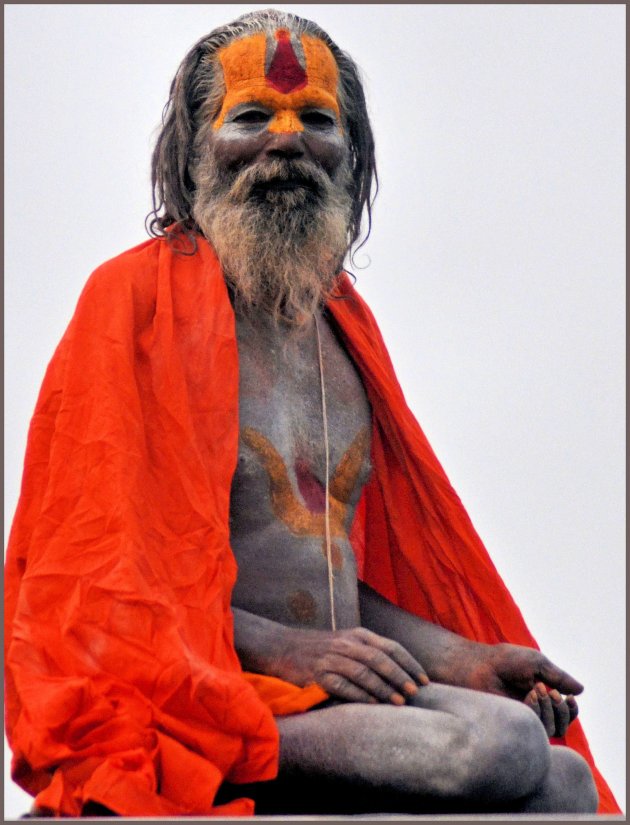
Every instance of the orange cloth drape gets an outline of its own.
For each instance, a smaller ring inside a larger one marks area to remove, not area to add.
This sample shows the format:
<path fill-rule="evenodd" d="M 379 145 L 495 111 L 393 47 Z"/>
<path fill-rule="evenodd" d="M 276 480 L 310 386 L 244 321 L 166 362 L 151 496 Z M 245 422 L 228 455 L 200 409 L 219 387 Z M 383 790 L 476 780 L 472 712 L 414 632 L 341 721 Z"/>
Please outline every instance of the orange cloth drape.
<path fill-rule="evenodd" d="M 277 769 L 277 731 L 272 714 L 304 709 L 325 696 L 313 686 L 300 690 L 279 681 L 242 674 L 233 646 L 230 596 L 237 569 L 229 545 L 229 494 L 238 448 L 238 363 L 233 314 L 218 262 L 205 240 L 193 256 L 176 255 L 165 241 L 151 240 L 102 265 L 89 279 L 72 320 L 48 368 L 30 428 L 22 489 L 7 553 L 5 596 L 6 717 L 16 781 L 36 796 L 37 805 L 65 815 L 79 815 L 84 800 L 92 800 L 128 817 L 190 814 L 247 815 L 253 810 L 248 799 L 213 808 L 214 795 L 223 779 L 238 783 L 273 778 Z M 351 298 L 330 302 L 330 309 L 363 378 L 373 408 L 373 477 L 363 496 L 353 538 L 365 580 L 404 608 L 478 640 L 535 644 L 405 402 L 372 316 L 346 280 L 341 288 Z M 566 742 L 591 758 L 578 723 L 573 723 Z M 604 781 L 598 776 L 603 811 L 618 811 Z"/>

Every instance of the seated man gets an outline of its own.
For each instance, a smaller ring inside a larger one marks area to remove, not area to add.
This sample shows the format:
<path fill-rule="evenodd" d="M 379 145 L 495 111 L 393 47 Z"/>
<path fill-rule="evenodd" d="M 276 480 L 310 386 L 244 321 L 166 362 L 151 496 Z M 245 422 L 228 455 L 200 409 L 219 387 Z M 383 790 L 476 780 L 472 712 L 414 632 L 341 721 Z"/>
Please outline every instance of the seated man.
<path fill-rule="evenodd" d="M 253 797 L 259 812 L 595 812 L 599 798 L 590 767 L 575 750 L 548 742 L 558 736 L 589 754 L 575 717 L 581 684 L 540 654 L 404 401 L 373 319 L 341 270 L 369 202 L 375 170 L 372 136 L 356 66 L 317 25 L 269 10 L 248 15 L 202 39 L 182 61 L 152 163 L 156 198 L 152 228 L 157 237 L 96 270 L 48 372 L 31 430 L 23 491 L 12 535 L 7 570 L 7 715 L 17 781 L 37 796 L 38 812 L 76 815 L 96 810 L 131 816 L 250 812 Z"/>

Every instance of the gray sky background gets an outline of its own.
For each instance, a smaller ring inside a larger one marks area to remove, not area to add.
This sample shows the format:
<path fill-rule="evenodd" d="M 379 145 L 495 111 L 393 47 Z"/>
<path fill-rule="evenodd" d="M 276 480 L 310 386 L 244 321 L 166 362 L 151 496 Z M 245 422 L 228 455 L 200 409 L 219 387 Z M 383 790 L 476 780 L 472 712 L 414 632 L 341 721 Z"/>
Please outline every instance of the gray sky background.
<path fill-rule="evenodd" d="M 362 68 L 375 130 L 381 183 L 370 241 L 357 256 L 358 287 L 378 318 L 407 398 L 543 651 L 587 686 L 580 703 L 582 722 L 599 766 L 625 808 L 624 429 L 625 7 L 618 5 L 277 5 L 318 21 Z M 17 502 L 27 427 L 45 367 L 70 318 L 83 283 L 98 264 L 145 239 L 143 220 L 150 207 L 149 157 L 169 85 L 181 58 L 200 36 L 244 12 L 264 5 L 9 5 L 5 7 L 5 382 L 5 507 L 9 524 Z M 8 780 L 5 789 L 5 816 L 16 817 L 27 810 L 31 800 Z"/>

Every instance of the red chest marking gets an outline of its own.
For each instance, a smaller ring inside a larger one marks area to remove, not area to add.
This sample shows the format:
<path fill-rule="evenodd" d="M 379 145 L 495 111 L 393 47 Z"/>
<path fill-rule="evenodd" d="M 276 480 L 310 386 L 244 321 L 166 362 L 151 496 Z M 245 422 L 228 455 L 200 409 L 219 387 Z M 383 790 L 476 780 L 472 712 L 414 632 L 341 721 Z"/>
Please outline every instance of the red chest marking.
<path fill-rule="evenodd" d="M 325 489 L 316 477 L 311 473 L 306 462 L 302 459 L 298 459 L 295 464 L 295 471 L 298 488 L 304 502 L 311 513 L 323 513 L 325 510 Z"/>

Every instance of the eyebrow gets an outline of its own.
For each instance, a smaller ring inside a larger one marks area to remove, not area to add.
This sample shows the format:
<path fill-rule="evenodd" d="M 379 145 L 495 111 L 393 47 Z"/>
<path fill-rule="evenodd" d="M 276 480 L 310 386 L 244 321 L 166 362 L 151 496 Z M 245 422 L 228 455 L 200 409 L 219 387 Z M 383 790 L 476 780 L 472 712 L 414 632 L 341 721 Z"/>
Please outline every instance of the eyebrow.
<path fill-rule="evenodd" d="M 272 111 L 269 106 L 255 99 L 250 100 L 252 101 L 242 102 L 235 105 L 227 110 L 226 114 L 231 114 L 239 111 L 244 110 L 252 106 L 256 106 L 265 110 Z"/>

